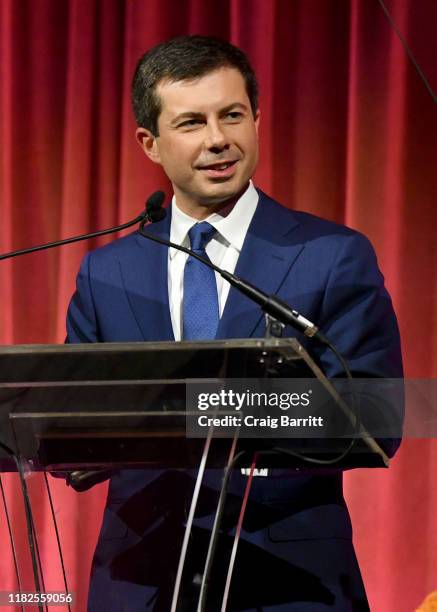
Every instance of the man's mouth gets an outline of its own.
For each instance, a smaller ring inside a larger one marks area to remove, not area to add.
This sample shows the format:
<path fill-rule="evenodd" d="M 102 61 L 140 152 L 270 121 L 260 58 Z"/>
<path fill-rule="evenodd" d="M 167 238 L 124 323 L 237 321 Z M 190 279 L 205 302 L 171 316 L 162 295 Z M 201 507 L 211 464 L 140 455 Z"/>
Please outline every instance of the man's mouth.
<path fill-rule="evenodd" d="M 199 169 L 209 176 L 213 178 L 220 178 L 232 176 L 234 172 L 236 164 L 238 160 L 228 161 L 218 162 L 211 164 L 199 167 Z"/>

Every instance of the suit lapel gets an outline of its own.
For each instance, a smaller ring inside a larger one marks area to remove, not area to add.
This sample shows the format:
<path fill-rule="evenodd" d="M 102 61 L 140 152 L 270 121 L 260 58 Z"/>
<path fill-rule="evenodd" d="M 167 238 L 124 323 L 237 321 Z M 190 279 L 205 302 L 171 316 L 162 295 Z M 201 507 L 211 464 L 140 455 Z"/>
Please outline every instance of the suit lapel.
<path fill-rule="evenodd" d="M 300 244 L 293 245 L 285 237 L 298 226 L 298 222 L 288 211 L 260 192 L 260 197 L 256 211 L 248 230 L 236 267 L 235 274 L 243 279 L 248 281 L 269 294 L 278 292 L 289 270 L 304 247 Z M 216 337 L 220 339 L 227 338 L 241 338 L 250 337 L 254 332 L 260 320 L 264 315 L 259 307 L 235 289 L 231 287 Z"/>
<path fill-rule="evenodd" d="M 135 318 L 145 341 L 168 340 L 174 340 L 169 306 L 168 289 L 168 248 L 145 238 L 138 233 L 135 237 L 135 249 L 126 249 L 120 259 L 121 272 L 128 299 Z M 147 226 L 146 232 L 152 235 L 169 240 L 171 217 L 171 209 L 167 208 L 167 217 L 163 221 Z"/>

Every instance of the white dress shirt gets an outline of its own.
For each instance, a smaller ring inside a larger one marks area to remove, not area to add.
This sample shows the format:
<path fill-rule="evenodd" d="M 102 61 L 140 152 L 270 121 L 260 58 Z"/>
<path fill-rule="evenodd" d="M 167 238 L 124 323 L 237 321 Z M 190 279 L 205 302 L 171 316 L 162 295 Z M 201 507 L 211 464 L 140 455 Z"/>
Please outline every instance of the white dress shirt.
<path fill-rule="evenodd" d="M 206 247 L 206 251 L 211 262 L 233 274 L 249 226 L 257 206 L 259 197 L 251 180 L 248 187 L 227 216 L 223 216 L 215 212 L 204 220 L 210 223 L 217 231 Z M 181 340 L 183 327 L 182 316 L 184 266 L 189 255 L 170 247 L 168 265 L 168 289 L 171 318 L 175 340 Z M 175 243 L 190 248 L 190 242 L 188 233 L 192 226 L 199 222 L 179 209 L 173 195 L 170 240 Z M 220 318 L 223 312 L 230 286 L 217 272 L 216 277 Z"/>

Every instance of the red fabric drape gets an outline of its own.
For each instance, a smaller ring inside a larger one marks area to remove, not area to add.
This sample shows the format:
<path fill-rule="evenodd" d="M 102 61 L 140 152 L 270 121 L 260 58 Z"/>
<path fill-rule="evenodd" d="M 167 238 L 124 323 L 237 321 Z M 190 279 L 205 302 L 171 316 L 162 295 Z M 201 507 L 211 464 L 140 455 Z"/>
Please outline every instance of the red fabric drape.
<path fill-rule="evenodd" d="M 146 161 L 133 139 L 134 125 L 129 99 L 130 82 L 137 59 L 149 47 L 172 36 L 189 33 L 213 34 L 230 40 L 247 51 L 259 76 L 261 95 L 261 159 L 255 183 L 290 208 L 301 209 L 345 223 L 367 234 L 374 245 L 400 320 L 407 377 L 437 376 L 437 252 L 435 244 L 437 177 L 437 121 L 435 104 L 387 19 L 378 0 L 184 0 L 104 0 L 3 0 L 0 4 L 0 252 L 110 226 L 138 215 L 148 194 L 161 187 L 170 194 L 169 185 L 159 169 Z M 346 475 L 346 489 L 355 529 L 355 541 L 372 609 L 381 612 L 410 612 L 437 586 L 437 493 L 432 481 L 437 464 L 437 443 L 433 440 L 405 440 L 390 470 L 356 470 Z M 93 244 L 80 244 L 0 263 L 0 343 L 63 342 L 65 312 L 81 257 Z M 77 610 L 84 610 L 90 564 L 104 501 L 105 484 L 81 496 L 68 490 L 62 482 L 50 480 L 72 590 L 78 595 Z M 432 86 L 437 91 L 437 41 L 434 30 L 437 19 L 437 4 L 432 0 L 389 0 L 385 3 Z M 46 561 L 46 589 L 63 589 L 42 475 L 28 479 L 34 500 L 42 558 Z M 3 477 L 21 560 L 26 559 L 22 504 L 15 475 Z M 0 591 L 17 588 L 8 546 L 5 519 L 0 510 L 2 549 L 0 560 Z"/>

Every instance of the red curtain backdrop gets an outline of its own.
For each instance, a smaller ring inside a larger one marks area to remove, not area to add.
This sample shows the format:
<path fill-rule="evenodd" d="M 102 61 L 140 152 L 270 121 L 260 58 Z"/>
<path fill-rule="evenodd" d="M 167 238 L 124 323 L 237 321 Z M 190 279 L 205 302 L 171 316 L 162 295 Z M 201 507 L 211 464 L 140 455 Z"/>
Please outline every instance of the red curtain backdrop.
<path fill-rule="evenodd" d="M 375 246 L 400 322 L 407 377 L 420 378 L 437 376 L 437 255 L 435 234 L 437 223 L 437 108 L 377 0 L 76 0 L 1 0 L 0 7 L 0 252 L 103 228 L 129 219 L 141 212 L 145 198 L 157 188 L 171 189 L 159 168 L 147 162 L 133 138 L 135 127 L 129 100 L 130 81 L 138 58 L 148 47 L 176 35 L 195 33 L 216 35 L 230 40 L 247 51 L 259 76 L 261 95 L 261 159 L 255 183 L 290 208 L 301 209 L 347 224 L 367 234 Z M 354 525 L 355 542 L 372 609 L 378 612 L 412 612 L 437 585 L 437 445 L 435 440 L 405 440 L 389 470 L 354 470 L 346 475 L 346 491 Z M 6 262 L 0 264 L 0 342 L 4 344 L 64 342 L 65 313 L 81 258 L 97 242 L 79 244 Z M 105 496 L 105 483 L 82 495 L 49 477 L 71 588 L 77 594 L 76 610 L 85 610 L 89 571 Z M 437 3 L 433 0 L 386 0 L 385 4 L 433 88 L 437 91 L 436 39 Z M 28 478 L 32 498 L 37 501 L 35 518 L 43 561 L 47 568 L 45 589 L 63 590 L 43 475 Z M 21 562 L 26 563 L 22 499 L 15 475 L 2 475 Z M 0 591 L 17 589 L 4 514 L 0 510 Z"/>

